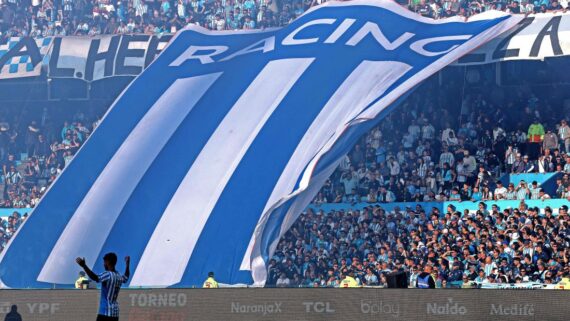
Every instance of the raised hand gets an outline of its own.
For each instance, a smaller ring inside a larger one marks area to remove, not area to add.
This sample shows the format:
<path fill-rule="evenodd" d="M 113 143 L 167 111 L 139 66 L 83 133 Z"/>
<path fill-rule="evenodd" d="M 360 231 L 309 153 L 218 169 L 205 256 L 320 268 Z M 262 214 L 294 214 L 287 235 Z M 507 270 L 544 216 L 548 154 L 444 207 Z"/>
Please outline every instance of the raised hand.
<path fill-rule="evenodd" d="M 129 278 L 130 276 L 130 256 L 126 256 L 125 258 L 125 262 L 126 264 L 124 276 L 126 276 L 126 278 Z"/>
<path fill-rule="evenodd" d="M 86 266 L 86 263 L 85 258 L 77 257 L 76 260 L 77 264 L 82 267 Z"/>

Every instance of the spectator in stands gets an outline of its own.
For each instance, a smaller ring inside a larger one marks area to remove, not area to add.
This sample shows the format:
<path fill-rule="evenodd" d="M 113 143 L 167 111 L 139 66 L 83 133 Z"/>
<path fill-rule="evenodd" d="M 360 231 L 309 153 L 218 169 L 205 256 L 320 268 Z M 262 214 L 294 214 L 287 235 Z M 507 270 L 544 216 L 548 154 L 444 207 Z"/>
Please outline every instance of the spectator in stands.
<path fill-rule="evenodd" d="M 10 238 L 14 235 L 17 230 L 27 218 L 28 214 L 26 213 L 22 216 L 19 212 L 15 211 L 11 215 L 6 218 L 0 217 L 0 253 L 4 247 L 5 248 Z"/>
<path fill-rule="evenodd" d="M 494 191 L 494 199 L 497 200 L 502 200 L 506 199 L 506 197 L 507 189 L 504 187 L 502 182 L 498 180 L 496 189 Z"/>
<path fill-rule="evenodd" d="M 558 138 L 557 135 L 552 132 L 549 128 L 544 136 L 543 144 L 542 149 L 543 147 L 543 151 L 553 152 L 559 148 Z"/>
<path fill-rule="evenodd" d="M 520 181 L 516 189 L 516 199 L 518 200 L 522 200 L 529 199 L 530 194 L 530 190 L 528 187 L 526 182 L 524 181 Z"/>
<path fill-rule="evenodd" d="M 279 279 L 277 279 L 276 284 L 277 287 L 289 287 L 291 283 L 290 279 L 289 279 L 285 273 L 281 273 Z"/>
<path fill-rule="evenodd" d="M 533 181 L 530 188 L 529 187 L 530 197 L 531 200 L 535 200 L 539 199 L 539 196 L 541 189 L 538 185 L 538 183 L 537 181 Z"/>
<path fill-rule="evenodd" d="M 570 125 L 569 127 L 566 120 L 562 120 L 558 129 L 558 133 L 560 140 L 561 146 L 564 147 L 564 151 L 569 155 L 570 155 Z"/>
<path fill-rule="evenodd" d="M 533 123 L 529 126 L 528 131 L 528 139 L 527 154 L 531 156 L 534 159 L 538 157 L 540 149 L 540 145 L 544 139 L 545 133 L 543 125 L 540 123 L 539 119 L 535 119 Z"/>
<path fill-rule="evenodd" d="M 549 199 L 551 199 L 550 195 L 546 193 L 544 189 L 540 189 L 538 197 L 538 199 L 543 201 Z"/>

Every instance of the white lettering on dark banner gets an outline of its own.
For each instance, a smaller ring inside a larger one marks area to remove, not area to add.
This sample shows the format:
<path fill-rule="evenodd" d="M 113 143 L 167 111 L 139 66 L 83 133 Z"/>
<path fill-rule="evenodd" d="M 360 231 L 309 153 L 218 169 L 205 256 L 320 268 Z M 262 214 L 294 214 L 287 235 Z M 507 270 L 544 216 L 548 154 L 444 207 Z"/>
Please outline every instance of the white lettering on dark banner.
<path fill-rule="evenodd" d="M 185 307 L 188 303 L 187 295 L 184 293 L 143 293 L 137 294 L 131 293 L 129 295 L 131 306 L 142 307 L 154 307 L 158 308 L 179 307 Z"/>
<path fill-rule="evenodd" d="M 243 304 L 239 302 L 231 302 L 231 313 L 250 314 L 257 314 L 266 315 L 278 313 L 282 312 L 281 308 L 282 302 L 278 302 L 258 304 Z"/>
<path fill-rule="evenodd" d="M 154 36 L 143 34 L 133 35 L 104 35 L 96 37 L 53 37 L 34 39 L 27 37 L 11 37 L 6 45 L 0 45 L 0 79 L 36 76 L 40 76 L 43 66 L 50 78 L 76 78 L 88 81 L 92 81 L 115 76 L 135 76 L 141 73 L 156 57 L 171 39 L 173 35 Z M 415 53 L 425 56 L 443 55 L 457 47 L 457 41 L 465 41 L 472 36 L 466 35 L 420 39 L 413 32 L 403 32 L 394 39 L 388 39 L 379 25 L 368 21 L 355 31 L 351 27 L 356 23 L 355 19 L 346 18 L 340 22 L 332 18 L 323 18 L 305 23 L 287 35 L 280 41 L 276 41 L 275 37 L 268 37 L 246 48 L 235 49 L 224 46 L 192 44 L 172 62 L 170 66 L 179 66 L 189 60 L 197 60 L 202 64 L 230 60 L 238 56 L 256 53 L 268 53 L 279 49 L 279 46 L 295 46 L 321 43 L 329 45 L 342 41 L 345 46 L 356 46 L 366 39 L 370 39 L 376 43 L 380 49 L 390 51 L 406 46 Z M 550 13 L 538 15 L 531 15 L 522 20 L 517 26 L 471 53 L 461 58 L 457 63 L 463 65 L 483 64 L 507 60 L 523 60 L 542 59 L 570 54 L 570 13 Z M 303 32 L 312 28 L 329 28 L 330 32 L 322 37 L 302 37 Z M 431 44 L 446 41 L 456 42 L 443 50 L 435 51 L 429 50 Z"/>
<path fill-rule="evenodd" d="M 108 35 L 91 38 L 65 37 L 54 37 L 48 65 L 48 76 L 52 78 L 78 78 L 88 81 L 92 81 L 114 76 L 135 76 L 141 73 L 157 56 L 171 39 L 172 35 L 164 35 L 160 38 L 148 35 L 132 35 L 112 36 Z"/>
<path fill-rule="evenodd" d="M 456 302 L 454 302 L 453 298 L 448 298 L 446 303 L 440 304 L 442 303 L 427 303 L 427 314 L 436 315 L 465 315 L 467 312 L 467 308 L 464 306 Z"/>
<path fill-rule="evenodd" d="M 521 21 L 518 26 L 506 32 L 487 44 L 458 60 L 457 64 L 464 65 L 473 65 L 490 63 L 509 60 L 533 60 L 537 59 L 541 60 L 546 58 L 566 55 L 570 55 L 570 13 L 551 13 L 547 14 L 530 15 Z"/>
<path fill-rule="evenodd" d="M 511 316 L 535 316 L 535 308 L 534 304 L 491 304 L 490 315 Z"/>

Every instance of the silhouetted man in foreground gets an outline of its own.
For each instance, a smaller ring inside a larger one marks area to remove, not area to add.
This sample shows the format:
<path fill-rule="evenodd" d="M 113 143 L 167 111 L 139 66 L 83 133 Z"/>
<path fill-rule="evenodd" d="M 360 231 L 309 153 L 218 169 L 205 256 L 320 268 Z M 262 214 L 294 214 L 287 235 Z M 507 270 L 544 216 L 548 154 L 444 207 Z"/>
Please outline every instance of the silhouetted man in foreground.
<path fill-rule="evenodd" d="M 93 272 L 87 265 L 84 258 L 77 257 L 76 261 L 83 269 L 89 277 L 94 281 L 101 284 L 101 292 L 99 310 L 96 321 L 119 321 L 119 305 L 117 301 L 118 295 L 122 284 L 127 282 L 130 275 L 129 265 L 130 263 L 130 256 L 125 257 L 126 268 L 123 276 L 115 270 L 115 268 L 117 261 L 117 255 L 114 253 L 108 253 L 103 257 L 105 272 L 98 275 Z"/>
<path fill-rule="evenodd" d="M 22 317 L 21 316 L 17 311 L 17 307 L 16 305 L 12 305 L 11 307 L 11 311 L 7 314 L 6 315 L 4 321 L 22 321 Z"/>

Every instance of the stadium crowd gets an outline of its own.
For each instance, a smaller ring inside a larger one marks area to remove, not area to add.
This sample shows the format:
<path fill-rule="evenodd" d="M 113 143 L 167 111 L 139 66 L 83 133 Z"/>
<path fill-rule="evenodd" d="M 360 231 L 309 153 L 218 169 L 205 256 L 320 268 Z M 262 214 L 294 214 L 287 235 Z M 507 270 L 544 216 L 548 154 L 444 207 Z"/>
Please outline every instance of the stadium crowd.
<path fill-rule="evenodd" d="M 85 35 L 143 33 L 151 34 L 174 33 L 189 24 L 195 24 L 213 30 L 259 29 L 286 25 L 311 7 L 327 1 L 320 0 L 146 0 L 1 0 L 0 31 L 4 39 L 15 36 L 43 37 L 57 35 Z M 399 0 L 400 4 L 421 15 L 435 19 L 452 16 L 470 16 L 477 13 L 493 9 L 519 13 L 527 13 L 553 11 L 566 11 L 568 7 L 568 0 L 504 1 L 468 0 Z"/>
<path fill-rule="evenodd" d="M 268 285 L 279 287 L 339 287 L 346 276 L 352 276 L 360 286 L 387 286 L 387 275 L 395 272 L 406 272 L 410 285 L 415 285 L 420 272 L 429 271 L 438 288 L 461 287 L 471 287 L 475 284 L 515 283 L 532 282 L 548 284 L 555 284 L 570 274 L 570 222 L 567 205 L 558 209 L 558 214 L 553 213 L 553 209 L 546 207 L 542 214 L 538 208 L 528 207 L 522 200 L 517 208 L 499 208 L 496 204 L 488 209 L 482 202 L 476 212 L 458 212 L 451 204 L 444 212 L 419 206 L 387 212 L 377 205 L 367 207 L 362 210 L 344 210 L 327 212 L 309 210 L 298 219 L 280 242 L 269 264 Z"/>
<path fill-rule="evenodd" d="M 0 201 L 0 207 L 9 208 L 34 208 L 43 194 L 63 169 L 72 159 L 74 155 L 96 126 L 97 122 L 85 122 L 85 115 L 80 113 L 70 121 L 66 121 L 59 126 L 49 122 L 43 125 L 35 120 L 25 123 L 21 122 L 17 114 L 5 113 L 0 116 L 0 163 L 2 174 L 0 178 L 2 193 Z"/>
<path fill-rule="evenodd" d="M 468 90 L 461 102 L 459 111 L 440 107 L 451 103 L 446 100 L 451 88 L 441 88 L 440 92 L 433 83 L 418 90 L 405 101 L 397 113 L 392 113 L 360 141 L 344 160 L 313 202 L 315 210 L 307 210 L 282 239 L 270 264 L 268 284 L 272 286 L 341 287 L 351 282 L 340 283 L 349 275 L 361 286 L 387 286 L 387 275 L 396 272 L 406 272 L 410 284 L 414 285 L 420 272 L 430 271 L 437 287 L 471 287 L 475 284 L 518 283 L 530 282 L 555 284 L 570 274 L 570 219 L 567 205 L 558 209 L 529 207 L 525 201 L 555 198 L 570 199 L 570 131 L 566 119 L 570 118 L 570 99 L 562 98 L 563 105 L 552 105 L 547 97 L 539 98 L 526 88 L 510 88 L 502 106 L 492 103 L 492 90 L 486 88 L 478 92 Z M 502 174 L 558 172 L 556 194 L 548 195 L 535 181 L 504 186 L 497 180 Z M 395 202 L 463 201 L 476 203 L 479 210 L 458 212 L 452 204 L 443 211 L 415 206 L 385 212 L 382 203 Z M 320 203 L 371 203 L 362 210 L 318 210 Z M 518 208 L 500 208 L 500 200 L 519 200 Z M 482 201 L 491 201 L 489 208 Z"/>
<path fill-rule="evenodd" d="M 0 217 L 0 254 L 6 246 L 9 240 L 15 233 L 20 226 L 27 218 L 28 214 L 21 215 L 19 211 L 14 211 L 11 215 L 4 219 L 4 218 Z"/>
<path fill-rule="evenodd" d="M 566 120 L 570 115 L 570 96 L 566 100 L 568 105 L 565 112 L 563 106 L 553 106 L 547 101 L 542 101 L 533 94 L 529 94 L 520 89 L 507 99 L 506 106 L 497 106 L 480 94 L 466 95 L 461 104 L 460 116 L 456 117 L 443 107 L 443 114 L 435 111 L 445 98 L 446 89 L 439 95 L 428 89 L 416 92 L 404 104 L 399 113 L 393 113 L 361 140 L 345 158 L 314 200 L 314 204 L 331 203 L 445 201 L 524 200 L 533 199 L 564 198 L 570 199 L 569 180 L 570 168 L 570 128 Z M 523 182 L 504 186 L 498 179 L 504 174 L 539 173 L 556 173 L 561 173 L 555 195 L 550 195 L 536 182 Z"/>
<path fill-rule="evenodd" d="M 69 120 L 60 125 L 50 119 L 49 115 L 43 115 L 41 123 L 34 120 L 28 122 L 24 121 L 23 113 L 15 113 L 4 110 L 0 112 L 0 168 L 1 172 L 0 179 L 0 208 L 16 209 L 11 215 L 5 218 L 0 217 L 0 253 L 22 223 L 28 216 L 29 210 L 35 206 L 47 189 L 71 160 L 76 152 L 98 123 L 97 118 L 92 122 L 82 113 L 78 113 Z"/>

